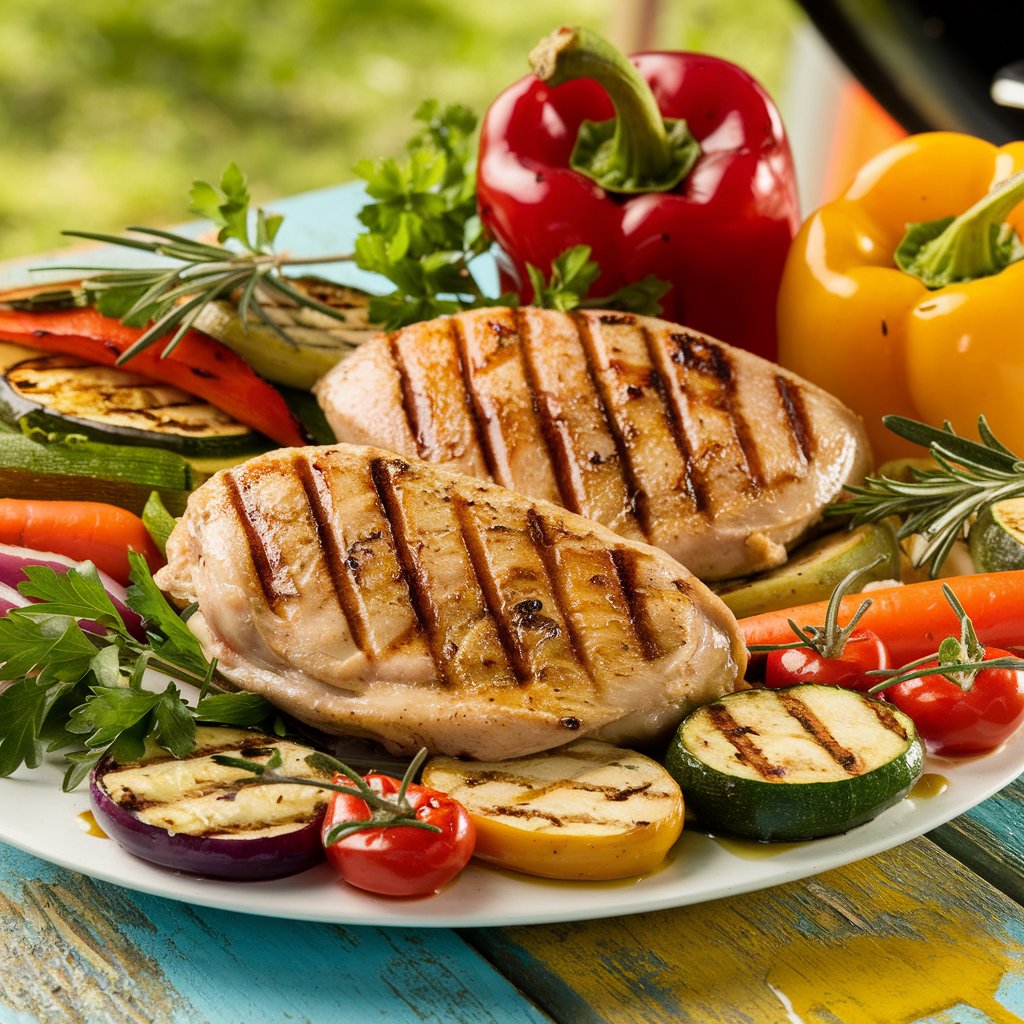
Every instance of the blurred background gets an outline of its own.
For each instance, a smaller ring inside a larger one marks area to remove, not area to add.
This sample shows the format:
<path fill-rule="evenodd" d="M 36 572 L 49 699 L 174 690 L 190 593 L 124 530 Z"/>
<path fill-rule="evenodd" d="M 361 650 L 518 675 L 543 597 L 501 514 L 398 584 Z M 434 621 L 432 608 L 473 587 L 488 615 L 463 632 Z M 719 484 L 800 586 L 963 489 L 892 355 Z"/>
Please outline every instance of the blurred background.
<path fill-rule="evenodd" d="M 727 57 L 751 70 L 775 96 L 785 87 L 788 60 L 802 15 L 791 0 L 691 0 L 657 7 L 638 0 L 554 0 L 549 3 L 443 0 L 263 0 L 144 2 L 128 0 L 32 0 L 31 4 L 0 0 L 0 39 L 4 39 L 4 59 L 0 64 L 0 258 L 55 248 L 63 227 L 112 232 L 132 223 L 165 224 L 187 220 L 187 192 L 193 179 L 215 180 L 232 159 L 248 174 L 252 191 L 259 200 L 347 181 L 358 158 L 394 155 L 413 130 L 412 114 L 424 97 L 463 102 L 480 114 L 501 89 L 527 72 L 526 57 L 533 44 L 561 23 L 586 24 L 613 37 L 621 46 L 696 49 Z"/>
<path fill-rule="evenodd" d="M 727 58 L 749 69 L 777 100 L 790 132 L 806 211 L 843 186 L 861 161 L 901 135 L 900 127 L 858 87 L 795 0 L 554 0 L 545 3 L 450 0 L 262 0 L 143 2 L 138 0 L 0 0 L 0 35 L 5 47 L 0 69 L 0 259 L 59 247 L 62 227 L 112 232 L 132 223 L 172 225 L 188 218 L 186 194 L 193 179 L 215 180 L 232 159 L 246 172 L 257 201 L 350 180 L 356 160 L 396 154 L 413 130 L 412 113 L 424 98 L 463 102 L 481 115 L 497 92 L 527 72 L 526 56 L 535 42 L 561 23 L 588 24 L 626 49 L 655 48 L 699 50 Z M 823 32 L 879 94 L 906 86 L 922 95 L 882 99 L 911 128 L 917 110 L 940 102 L 956 54 L 914 65 L 905 54 L 944 35 L 952 44 L 965 36 L 951 21 L 965 5 L 947 2 L 940 18 L 909 0 L 822 2 L 806 4 Z M 990 52 L 1000 37 L 988 34 L 984 45 Z M 887 58 L 897 69 L 884 78 Z"/>

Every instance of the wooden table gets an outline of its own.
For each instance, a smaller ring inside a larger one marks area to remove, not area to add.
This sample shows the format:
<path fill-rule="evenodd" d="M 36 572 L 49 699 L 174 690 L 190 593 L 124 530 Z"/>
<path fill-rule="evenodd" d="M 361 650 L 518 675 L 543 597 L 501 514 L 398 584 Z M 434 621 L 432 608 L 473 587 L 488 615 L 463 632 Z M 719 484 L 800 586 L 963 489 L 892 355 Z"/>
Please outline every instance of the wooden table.
<path fill-rule="evenodd" d="M 403 1024 L 561 1021 L 693 1024 L 1004 1024 L 1024 1017 L 1024 783 L 1020 781 L 940 830 L 882 855 L 822 875 L 746 896 L 647 915 L 555 925 L 461 931 L 338 926 L 285 921 L 194 907 L 98 882 L 0 844 L 0 1024 L 151 1021 L 221 1024 L 388 1021 Z"/>
<path fill-rule="evenodd" d="M 825 874 L 749 895 L 648 915 L 552 925 L 463 931 L 339 926 L 285 921 L 200 908 L 120 888 L 62 869 L 0 844 L 0 1024 L 65 1021 L 242 1024 L 324 1022 L 566 1022 L 671 1022 L 675 1024 L 975 1024 L 1024 1020 L 1024 779 L 945 827 L 887 853 Z M 327 191 L 279 203 L 290 223 L 307 252 L 332 251 L 352 229 L 352 204 Z M 23 281 L 33 258 L 0 269 L 0 282 Z"/>

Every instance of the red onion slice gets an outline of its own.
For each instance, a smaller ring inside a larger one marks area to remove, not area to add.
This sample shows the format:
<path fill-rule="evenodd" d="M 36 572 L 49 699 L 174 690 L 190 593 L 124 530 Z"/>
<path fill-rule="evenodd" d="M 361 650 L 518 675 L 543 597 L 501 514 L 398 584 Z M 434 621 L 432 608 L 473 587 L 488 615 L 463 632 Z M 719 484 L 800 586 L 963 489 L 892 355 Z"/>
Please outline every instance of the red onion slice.
<path fill-rule="evenodd" d="M 41 565 L 52 569 L 58 573 L 66 573 L 69 568 L 81 569 L 86 564 L 54 552 L 43 552 L 7 544 L 0 544 L 0 584 L 18 594 L 21 607 L 33 601 L 17 592 L 17 586 L 28 579 L 23 570 L 27 566 Z M 141 618 L 126 605 L 126 589 L 110 576 L 97 569 L 98 575 L 114 606 L 121 616 L 129 632 L 140 641 L 146 641 L 146 633 Z M 0 592 L 0 614 L 10 609 L 2 606 L 3 596 Z"/>
<path fill-rule="evenodd" d="M 225 880 L 253 880 L 283 877 L 314 866 L 324 858 L 320 832 L 329 793 L 312 787 L 282 784 L 237 786 L 240 779 L 253 780 L 251 773 L 212 764 L 210 754 L 221 753 L 236 757 L 255 757 L 252 751 L 272 745 L 286 755 L 285 770 L 308 777 L 311 773 L 301 760 L 313 750 L 287 741 L 223 727 L 201 726 L 197 728 L 197 749 L 191 758 L 176 760 L 163 751 L 132 765 L 119 765 L 106 758 L 97 763 L 90 776 L 90 793 L 97 821 L 107 834 L 135 856 L 170 869 Z"/>

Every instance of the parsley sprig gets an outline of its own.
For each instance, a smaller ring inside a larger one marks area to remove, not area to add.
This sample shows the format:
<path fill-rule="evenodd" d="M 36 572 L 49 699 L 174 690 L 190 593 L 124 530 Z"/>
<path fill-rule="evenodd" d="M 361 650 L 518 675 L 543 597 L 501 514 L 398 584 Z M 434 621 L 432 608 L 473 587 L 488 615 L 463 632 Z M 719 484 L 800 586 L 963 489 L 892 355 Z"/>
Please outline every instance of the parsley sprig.
<path fill-rule="evenodd" d="M 270 704 L 255 693 L 215 692 L 215 663 L 206 658 L 198 641 L 157 588 L 141 555 L 131 552 L 131 580 L 126 604 L 146 622 L 147 643 L 132 635 L 93 568 L 71 569 L 64 575 L 44 566 L 25 567 L 26 580 L 17 589 L 37 603 L 10 610 L 0 621 L 0 681 L 0 723 L 0 777 L 7 777 L 21 766 L 38 768 L 44 753 L 63 750 L 69 764 L 62 783 L 65 791 L 75 788 L 104 753 L 126 762 L 141 757 L 149 741 L 185 758 L 194 748 L 196 721 L 271 728 L 280 735 L 282 726 Z M 144 689 L 142 676 L 149 668 L 171 677 L 162 690 Z M 201 691 L 196 706 L 189 706 L 183 698 L 177 683 L 191 684 Z"/>
<path fill-rule="evenodd" d="M 488 294 L 479 279 L 476 261 L 494 245 L 483 227 L 476 208 L 476 116 L 467 107 L 428 100 L 414 114 L 420 124 L 401 157 L 361 161 L 355 167 L 370 200 L 359 213 L 364 230 L 357 236 L 352 253 L 296 258 L 274 248 L 283 217 L 253 207 L 246 178 L 234 163 L 224 172 L 219 189 L 203 181 L 193 183 L 189 211 L 211 220 L 219 228 L 217 244 L 154 228 L 130 227 L 126 236 L 67 230 L 66 235 L 147 252 L 164 259 L 159 265 L 127 268 L 63 267 L 75 271 L 96 271 L 83 282 L 84 295 L 60 291 L 26 300 L 33 308 L 48 302 L 90 302 L 102 312 L 146 331 L 119 359 L 120 363 L 167 337 L 162 353 L 171 352 L 208 304 L 225 299 L 236 304 L 242 324 L 257 318 L 286 340 L 298 345 L 267 310 L 282 299 L 344 321 L 346 313 L 321 302 L 286 276 L 286 269 L 304 265 L 346 262 L 384 277 L 393 287 L 389 293 L 370 298 L 369 318 L 385 330 L 479 306 L 518 304 L 516 293 Z M 670 287 L 651 275 L 608 296 L 588 298 L 589 290 L 601 273 L 587 246 L 576 246 L 558 257 L 550 268 L 528 268 L 535 304 L 565 311 L 582 305 L 658 314 L 658 300 Z"/>

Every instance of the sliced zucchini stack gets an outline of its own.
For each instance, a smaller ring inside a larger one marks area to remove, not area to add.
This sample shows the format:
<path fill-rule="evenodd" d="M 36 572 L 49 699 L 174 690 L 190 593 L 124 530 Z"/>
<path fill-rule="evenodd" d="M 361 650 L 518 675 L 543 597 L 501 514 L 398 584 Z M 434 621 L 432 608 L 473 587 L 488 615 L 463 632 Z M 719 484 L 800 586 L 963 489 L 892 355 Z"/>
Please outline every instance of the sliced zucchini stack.
<path fill-rule="evenodd" d="M 754 689 L 732 693 L 691 713 L 681 724 L 666 756 L 666 767 L 681 786 L 689 807 L 706 830 L 761 840 L 806 840 L 844 832 L 869 820 L 904 797 L 923 770 L 924 749 L 910 718 L 891 705 L 845 689 L 813 684 L 777 690 Z"/>

